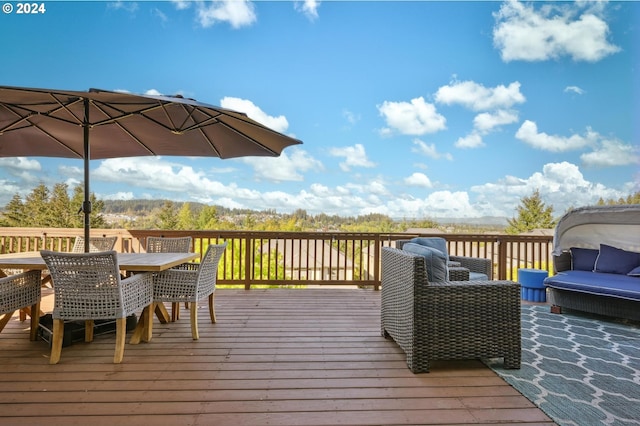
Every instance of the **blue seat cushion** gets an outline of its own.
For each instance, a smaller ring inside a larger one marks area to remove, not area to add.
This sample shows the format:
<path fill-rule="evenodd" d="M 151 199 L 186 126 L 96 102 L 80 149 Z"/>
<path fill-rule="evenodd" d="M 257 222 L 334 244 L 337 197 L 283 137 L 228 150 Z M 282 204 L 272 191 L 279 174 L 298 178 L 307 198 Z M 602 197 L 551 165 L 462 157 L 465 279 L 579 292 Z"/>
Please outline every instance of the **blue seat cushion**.
<path fill-rule="evenodd" d="M 550 287 L 560 289 L 577 291 L 597 295 L 613 296 L 631 300 L 640 300 L 640 277 L 636 277 L 618 274 L 592 272 L 584 271 L 569 270 L 561 272 L 544 280 L 544 285 Z"/>
<path fill-rule="evenodd" d="M 470 270 L 469 275 L 469 280 L 472 281 L 485 281 L 489 280 L 487 275 L 486 274 L 475 272 L 471 272 Z"/>
<path fill-rule="evenodd" d="M 445 254 L 434 248 L 414 243 L 405 243 L 402 248 L 404 251 L 422 256 L 425 260 L 426 271 L 427 273 L 427 278 L 429 282 L 437 282 L 448 281 L 448 275 L 447 260 Z"/>

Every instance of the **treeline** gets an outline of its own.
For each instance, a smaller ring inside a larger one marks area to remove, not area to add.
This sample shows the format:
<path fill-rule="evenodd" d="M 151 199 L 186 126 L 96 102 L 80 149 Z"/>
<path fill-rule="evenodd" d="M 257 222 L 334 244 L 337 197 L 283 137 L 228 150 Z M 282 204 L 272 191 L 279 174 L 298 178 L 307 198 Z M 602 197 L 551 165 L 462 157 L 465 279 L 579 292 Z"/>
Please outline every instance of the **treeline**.
<path fill-rule="evenodd" d="M 404 232 L 409 229 L 432 228 L 450 232 L 465 233 L 504 232 L 506 227 L 464 224 L 442 224 L 428 218 L 395 220 L 386 215 L 374 213 L 357 217 L 320 214 L 313 215 L 301 208 L 289 214 L 268 210 L 258 211 L 247 209 L 234 209 L 197 203 L 160 200 L 99 200 L 91 193 L 92 206 L 91 227 L 98 228 L 192 230 L 218 229 L 222 230 L 277 231 L 332 231 L 355 232 Z M 0 227 L 33 227 L 82 228 L 84 216 L 79 210 L 84 198 L 83 185 L 78 185 L 71 189 L 64 183 L 55 184 L 50 190 L 43 182 L 24 198 L 16 193 L 0 214 Z M 515 217 L 509 221 L 506 231 L 510 233 L 519 233 L 538 228 L 551 228 L 556 225 L 552 215 L 553 209 L 542 202 L 539 192 L 535 191 L 530 197 L 524 197 Z M 599 205 L 624 204 L 640 204 L 640 191 L 627 197 L 616 200 L 599 200 Z"/>

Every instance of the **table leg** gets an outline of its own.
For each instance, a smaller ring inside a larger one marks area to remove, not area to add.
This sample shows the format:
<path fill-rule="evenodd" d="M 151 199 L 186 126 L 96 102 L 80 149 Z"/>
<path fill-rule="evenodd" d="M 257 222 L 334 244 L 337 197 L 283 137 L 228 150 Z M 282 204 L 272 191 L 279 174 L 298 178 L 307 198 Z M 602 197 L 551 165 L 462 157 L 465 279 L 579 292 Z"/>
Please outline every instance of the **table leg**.
<path fill-rule="evenodd" d="M 136 327 L 130 340 L 130 344 L 137 344 L 141 341 L 148 342 L 150 341 L 152 337 L 153 313 L 155 309 L 155 303 L 154 303 L 144 308 L 136 326 Z"/>
<path fill-rule="evenodd" d="M 161 323 L 165 324 L 170 322 L 170 317 L 168 312 L 166 308 L 162 302 L 160 302 L 155 304 L 155 313 Z"/>

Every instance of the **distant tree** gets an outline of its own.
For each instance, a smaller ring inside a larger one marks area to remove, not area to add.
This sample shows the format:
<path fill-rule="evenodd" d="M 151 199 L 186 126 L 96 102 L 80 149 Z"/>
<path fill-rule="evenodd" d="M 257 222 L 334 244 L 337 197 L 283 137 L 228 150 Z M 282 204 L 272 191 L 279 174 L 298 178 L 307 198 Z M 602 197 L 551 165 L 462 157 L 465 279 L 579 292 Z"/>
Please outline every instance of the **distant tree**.
<path fill-rule="evenodd" d="M 636 204 L 640 204 L 640 191 L 630 195 L 625 198 L 620 198 L 617 200 L 610 199 L 605 201 L 604 199 L 600 198 L 597 203 L 599 205 L 619 205 Z"/>
<path fill-rule="evenodd" d="M 185 202 L 182 206 L 178 212 L 177 217 L 177 229 L 184 230 L 191 230 L 196 229 L 196 220 L 193 212 L 191 208 L 191 203 Z"/>
<path fill-rule="evenodd" d="M 176 209 L 174 203 L 170 201 L 166 201 L 160 211 L 158 215 L 157 227 L 160 229 L 171 230 L 177 229 L 178 219 L 177 221 Z"/>
<path fill-rule="evenodd" d="M 84 215 L 80 210 L 84 201 L 84 185 L 76 185 L 73 189 L 73 193 L 70 202 L 70 209 L 71 213 L 69 227 L 82 228 L 84 227 Z M 102 213 L 104 210 L 104 201 L 97 199 L 94 193 L 90 193 L 89 201 L 91 202 L 90 224 L 92 228 L 106 228 L 107 226 L 106 222 Z"/>
<path fill-rule="evenodd" d="M 196 221 L 197 229 L 206 230 L 216 229 L 218 222 L 217 214 L 217 210 L 215 206 L 204 206 L 201 210 Z"/>
<path fill-rule="evenodd" d="M 73 196 L 69 198 L 68 185 L 64 183 L 55 184 L 51 192 L 45 184 L 41 183 L 28 194 L 23 201 L 19 194 L 15 194 L 4 210 L 0 218 L 0 225 L 14 227 L 49 227 L 72 228 L 83 228 L 83 215 L 77 214 L 77 209 L 81 206 L 84 195 L 82 186 L 75 187 Z M 97 228 L 107 227 L 101 212 L 104 208 L 104 203 L 96 199 L 94 194 L 90 194 L 93 205 L 91 217 L 91 226 Z"/>
<path fill-rule="evenodd" d="M 52 227 L 62 228 L 71 227 L 75 221 L 75 212 L 71 212 L 71 202 L 68 191 L 68 185 L 65 183 L 58 183 L 54 185 L 48 203 L 50 220 L 48 225 Z"/>
<path fill-rule="evenodd" d="M 25 209 L 28 213 L 28 219 L 30 223 L 29 225 L 23 225 L 21 226 L 44 227 L 48 227 L 50 222 L 49 213 L 49 190 L 44 183 L 41 183 L 33 189 L 31 193 L 27 195 L 25 202 Z"/>
<path fill-rule="evenodd" d="M 504 232 L 510 234 L 518 234 L 530 231 L 537 228 L 550 229 L 555 227 L 556 222 L 553 218 L 553 208 L 545 205 L 540 196 L 539 190 L 535 190 L 533 194 L 529 197 L 524 197 L 521 201 L 521 205 L 517 207 L 518 217 L 514 218 L 508 220 L 508 225 Z"/>
<path fill-rule="evenodd" d="M 8 204 L 7 204 L 0 220 L 0 224 L 4 227 L 17 227 L 26 226 L 27 221 L 28 217 L 26 207 L 23 202 L 19 194 L 16 193 L 12 198 Z"/>

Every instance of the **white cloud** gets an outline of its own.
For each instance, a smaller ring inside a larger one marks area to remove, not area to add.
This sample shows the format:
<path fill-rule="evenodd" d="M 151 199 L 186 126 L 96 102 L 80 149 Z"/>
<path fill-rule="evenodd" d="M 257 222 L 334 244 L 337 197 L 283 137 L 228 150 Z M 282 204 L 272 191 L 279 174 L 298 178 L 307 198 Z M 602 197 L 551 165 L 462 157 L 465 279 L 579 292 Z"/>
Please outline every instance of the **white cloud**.
<path fill-rule="evenodd" d="M 12 173 L 35 172 L 39 172 L 42 168 L 39 161 L 24 157 L 9 157 L 7 158 L 0 158 L 0 167 L 7 171 Z"/>
<path fill-rule="evenodd" d="M 357 144 L 351 147 L 335 148 L 331 148 L 329 151 L 329 155 L 337 157 L 344 157 L 346 160 L 340 163 L 340 167 L 344 172 L 349 171 L 354 167 L 363 167 L 370 168 L 375 166 L 375 164 L 367 158 L 364 146 L 361 144 Z"/>
<path fill-rule="evenodd" d="M 515 60 L 540 61 L 568 56 L 577 61 L 595 62 L 611 54 L 618 52 L 620 48 L 612 44 L 607 40 L 609 33 L 608 24 L 601 16 L 602 5 L 597 2 L 587 2 L 583 1 L 554 4 L 546 3 L 536 11 L 533 4 L 526 5 L 513 0 L 504 2 L 499 11 L 494 16 L 496 23 L 493 32 L 494 45 L 500 52 L 503 61 L 507 62 Z"/>
<path fill-rule="evenodd" d="M 390 134 L 396 132 L 408 135 L 420 135 L 437 132 L 446 128 L 446 121 L 445 117 L 438 113 L 434 105 L 426 102 L 422 96 L 411 100 L 410 102 L 396 102 L 386 101 L 378 108 L 380 115 L 384 117 L 388 127 L 381 130 L 381 134 Z"/>
<path fill-rule="evenodd" d="M 459 104 L 474 111 L 485 111 L 495 109 L 509 108 L 516 104 L 525 102 L 525 97 L 520 91 L 520 82 L 511 82 L 508 86 L 500 85 L 492 88 L 488 88 L 478 83 L 471 81 L 465 81 L 463 82 L 454 82 L 448 85 L 440 87 L 437 91 L 435 97 L 436 102 L 441 103 L 446 105 Z"/>
<path fill-rule="evenodd" d="M 321 162 L 313 158 L 304 150 L 297 148 L 292 148 L 285 151 L 283 151 L 279 157 L 244 157 L 237 159 L 253 167 L 256 179 L 274 182 L 293 181 L 303 181 L 303 176 L 301 172 L 313 170 L 322 171 L 324 168 Z"/>
<path fill-rule="evenodd" d="M 311 0 L 298 1 L 294 1 L 294 6 L 295 10 L 303 13 L 308 19 L 312 21 L 318 18 L 318 8 L 320 7 L 321 1 Z"/>
<path fill-rule="evenodd" d="M 616 140 L 602 140 L 600 146 L 592 152 L 583 154 L 580 157 L 584 164 L 590 166 L 602 167 L 621 166 L 635 164 L 640 164 L 640 147 L 622 143 Z"/>
<path fill-rule="evenodd" d="M 234 28 L 239 28 L 253 24 L 257 19 L 253 3 L 243 0 L 217 0 L 212 2 L 196 2 L 196 8 L 197 20 L 200 25 L 205 28 L 212 26 L 220 22 L 227 22 Z"/>
<path fill-rule="evenodd" d="M 433 185 L 430 179 L 424 173 L 416 172 L 410 176 L 404 179 L 404 181 L 407 185 L 412 186 L 427 188 L 431 188 Z"/>
<path fill-rule="evenodd" d="M 436 144 L 428 144 L 417 138 L 412 141 L 415 146 L 411 151 L 417 153 L 421 154 L 433 159 L 438 159 L 443 158 L 451 161 L 453 158 L 450 153 L 439 153 L 435 145 Z"/>
<path fill-rule="evenodd" d="M 580 95 L 586 93 L 583 89 L 577 86 L 566 86 L 564 90 L 565 93 L 574 93 Z"/>
<path fill-rule="evenodd" d="M 466 148 L 476 148 L 480 147 L 485 146 L 484 141 L 483 143 L 482 136 L 477 132 L 472 132 L 466 136 L 458 138 L 458 139 L 455 143 L 456 147 L 465 149 Z"/>
<path fill-rule="evenodd" d="M 116 192 L 118 193 L 104 195 L 100 198 L 107 200 L 131 200 L 135 199 L 134 196 L 133 192 Z"/>
<path fill-rule="evenodd" d="M 285 133 L 289 125 L 286 117 L 281 115 L 276 117 L 268 115 L 251 101 L 234 97 L 224 97 L 220 102 L 220 106 L 224 108 L 247 114 L 248 117 L 268 127 L 281 133 Z"/>
<path fill-rule="evenodd" d="M 504 110 L 499 110 L 494 112 L 486 112 L 478 114 L 474 119 L 474 128 L 483 134 L 485 134 L 493 130 L 497 127 L 518 122 L 518 115 L 516 112 Z"/>
<path fill-rule="evenodd" d="M 542 132 L 538 132 L 537 124 L 527 119 L 518 130 L 515 135 L 516 138 L 538 149 L 554 152 L 562 152 L 579 149 L 595 145 L 598 138 L 598 134 L 588 129 L 586 135 L 582 136 L 575 134 L 567 137 L 552 135 Z"/>
<path fill-rule="evenodd" d="M 539 190 L 542 199 L 545 204 L 552 207 L 556 216 L 560 216 L 571 207 L 595 204 L 599 198 L 608 199 L 615 199 L 629 194 L 620 191 L 608 188 L 601 184 L 587 181 L 577 166 L 568 162 L 550 163 L 543 166 L 542 171 L 534 173 L 529 178 L 519 178 L 508 176 L 497 182 L 472 187 L 471 191 L 478 194 L 476 205 L 491 205 L 492 215 L 512 217 L 516 215 L 516 209 L 523 197 L 530 196 L 535 190 Z"/>

